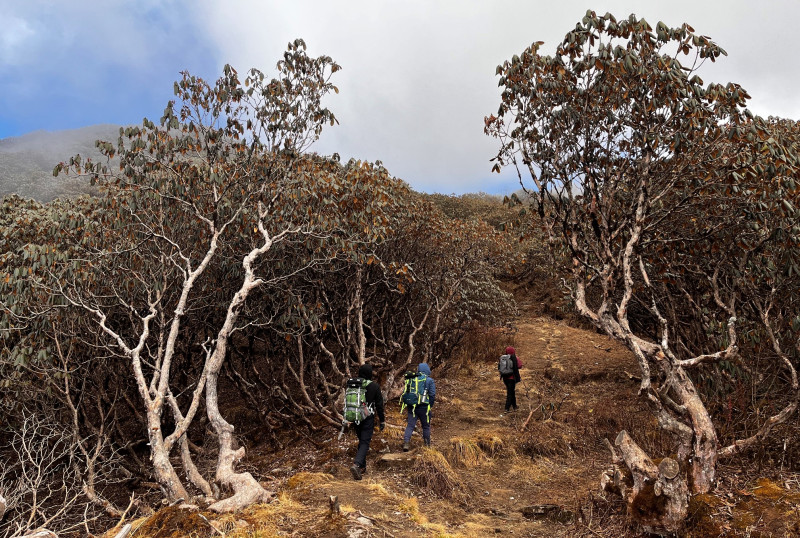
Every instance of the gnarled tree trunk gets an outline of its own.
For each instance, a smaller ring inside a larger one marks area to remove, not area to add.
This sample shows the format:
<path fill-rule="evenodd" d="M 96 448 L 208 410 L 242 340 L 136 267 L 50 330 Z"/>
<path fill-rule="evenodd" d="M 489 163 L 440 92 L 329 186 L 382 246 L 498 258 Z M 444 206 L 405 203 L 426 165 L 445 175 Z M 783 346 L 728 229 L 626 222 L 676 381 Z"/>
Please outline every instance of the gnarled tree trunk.
<path fill-rule="evenodd" d="M 219 439 L 219 453 L 215 479 L 222 488 L 234 491 L 232 496 L 212 504 L 208 509 L 219 512 L 228 512 L 243 508 L 252 504 L 271 500 L 272 494 L 263 488 L 249 472 L 240 473 L 235 470 L 235 466 L 245 455 L 244 447 L 235 448 L 234 427 L 223 418 L 219 411 L 216 391 L 218 372 L 209 376 L 206 389 L 208 414 L 209 419 Z"/>
<path fill-rule="evenodd" d="M 206 385 L 206 405 L 208 418 L 218 437 L 219 451 L 215 480 L 222 488 L 233 491 L 233 495 L 209 506 L 210 510 L 221 512 L 234 511 L 259 502 L 268 502 L 272 497 L 272 493 L 264 489 L 249 472 L 240 473 L 235 470 L 235 466 L 245 455 L 244 447 L 235 448 L 234 427 L 222 417 L 219 408 L 217 385 L 220 372 L 226 356 L 229 338 L 234 330 L 240 309 L 251 291 L 261 285 L 263 281 L 254 277 L 252 265 L 258 257 L 269 250 L 274 242 L 259 222 L 259 229 L 264 237 L 264 243 L 261 247 L 253 249 L 243 260 L 245 275 L 242 285 L 229 304 L 225 321 L 218 333 L 216 342 L 206 362 L 206 370 L 208 374 Z"/>
<path fill-rule="evenodd" d="M 151 460 L 156 481 L 161 486 L 166 497 L 170 502 L 174 502 L 180 499 L 188 500 L 189 496 L 185 488 L 175 470 L 169 458 L 169 452 L 165 446 L 163 437 L 160 430 L 161 422 L 160 414 L 151 410 L 147 412 L 148 434 L 151 451 Z"/>
<path fill-rule="evenodd" d="M 619 494 L 626 500 L 629 516 L 648 532 L 660 533 L 664 531 L 675 532 L 681 528 L 688 511 L 688 488 L 685 474 L 681 472 L 679 463 L 671 458 L 664 458 L 657 466 L 633 440 L 624 429 L 619 434 L 615 442 L 621 456 L 609 445 L 615 466 L 613 470 L 605 472 L 601 479 L 601 489 Z"/>

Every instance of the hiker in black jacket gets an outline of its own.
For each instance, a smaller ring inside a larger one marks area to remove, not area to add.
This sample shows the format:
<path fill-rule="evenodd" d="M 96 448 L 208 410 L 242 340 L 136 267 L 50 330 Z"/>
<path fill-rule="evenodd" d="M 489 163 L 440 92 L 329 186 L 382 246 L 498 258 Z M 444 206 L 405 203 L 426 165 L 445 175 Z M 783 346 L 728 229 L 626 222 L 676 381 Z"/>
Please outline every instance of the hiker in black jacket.
<path fill-rule="evenodd" d="M 366 470 L 366 457 L 373 434 L 375 423 L 375 415 L 379 420 L 379 428 L 382 432 L 385 427 L 384 403 L 382 394 L 379 386 L 377 382 L 373 381 L 367 385 L 365 398 L 367 406 L 375 412 L 367 417 L 358 424 L 354 425 L 355 432 L 359 440 L 357 452 L 354 462 L 350 469 L 352 475 L 355 480 L 361 480 L 363 474 Z M 366 364 L 360 366 L 357 377 L 367 380 L 371 380 L 373 373 L 372 365 Z"/>
<path fill-rule="evenodd" d="M 517 408 L 517 404 L 515 390 L 515 385 L 522 380 L 518 369 L 522 367 L 522 363 L 516 355 L 515 348 L 509 345 L 505 350 L 505 354 L 511 357 L 513 369 L 512 373 L 505 375 L 501 373 L 500 376 L 506 387 L 507 392 L 505 406 L 505 412 L 507 413 L 513 408 L 516 412 Z"/>

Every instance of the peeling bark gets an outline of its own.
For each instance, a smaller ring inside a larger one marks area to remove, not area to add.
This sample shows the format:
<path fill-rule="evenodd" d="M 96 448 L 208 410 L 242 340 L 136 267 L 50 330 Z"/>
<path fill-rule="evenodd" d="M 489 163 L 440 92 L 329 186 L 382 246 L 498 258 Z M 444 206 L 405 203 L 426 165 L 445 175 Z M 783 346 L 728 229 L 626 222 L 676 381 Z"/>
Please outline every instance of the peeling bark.
<path fill-rule="evenodd" d="M 234 466 L 246 455 L 244 447 L 234 448 L 234 427 L 223 418 L 219 410 L 218 403 L 217 384 L 219 368 L 215 370 L 209 373 L 206 389 L 206 402 L 208 417 L 218 437 L 219 449 L 219 454 L 215 478 L 216 482 L 225 489 L 233 491 L 233 495 L 209 506 L 210 511 L 227 512 L 243 508 L 251 504 L 261 502 L 268 502 L 273 495 L 261 486 L 249 472 L 237 473 Z M 221 355 L 219 362 L 220 368 L 224 354 L 225 344 L 218 341 L 215 355 Z"/>
<path fill-rule="evenodd" d="M 186 433 L 184 432 L 178 439 L 179 446 L 182 464 L 187 477 L 192 484 L 202 491 L 207 498 L 213 498 L 213 493 L 212 488 L 199 471 L 194 463 L 192 458 Z M 178 403 L 170 391 L 168 394 L 168 401 L 172 410 L 176 423 L 185 423 L 185 419 L 180 410 Z"/>
<path fill-rule="evenodd" d="M 148 434 L 151 450 L 151 458 L 154 475 L 162 490 L 166 498 L 171 502 L 180 499 L 188 499 L 189 495 L 176 472 L 169 458 L 169 455 L 164 446 L 163 439 L 160 429 L 160 416 L 156 417 L 151 417 L 152 411 L 148 411 L 148 425 L 154 424 L 158 424 L 158 427 L 148 426 Z"/>
<path fill-rule="evenodd" d="M 366 363 L 366 335 L 364 329 L 363 308 L 362 285 L 362 280 L 363 270 L 361 266 L 358 266 L 356 274 L 356 286 L 354 302 L 354 307 L 356 315 L 356 328 L 357 348 L 358 362 L 360 366 Z"/>

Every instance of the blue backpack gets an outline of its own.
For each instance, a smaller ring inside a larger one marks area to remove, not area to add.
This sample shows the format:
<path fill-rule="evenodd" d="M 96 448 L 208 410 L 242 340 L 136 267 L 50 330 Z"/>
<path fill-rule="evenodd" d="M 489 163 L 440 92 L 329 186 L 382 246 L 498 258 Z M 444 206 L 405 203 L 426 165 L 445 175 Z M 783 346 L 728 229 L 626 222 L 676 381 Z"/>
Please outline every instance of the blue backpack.
<path fill-rule="evenodd" d="M 429 401 L 426 385 L 428 377 L 422 373 L 409 372 L 405 374 L 405 386 L 400 400 L 401 406 L 401 413 L 406 406 L 414 407 L 417 405 L 427 405 Z"/>

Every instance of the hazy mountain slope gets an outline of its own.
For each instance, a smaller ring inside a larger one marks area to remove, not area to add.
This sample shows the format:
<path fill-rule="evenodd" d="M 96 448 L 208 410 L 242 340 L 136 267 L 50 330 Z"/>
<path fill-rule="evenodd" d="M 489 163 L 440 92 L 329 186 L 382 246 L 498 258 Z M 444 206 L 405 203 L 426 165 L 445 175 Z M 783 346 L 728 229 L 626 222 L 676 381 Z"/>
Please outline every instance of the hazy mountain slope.
<path fill-rule="evenodd" d="M 90 126 L 78 129 L 52 132 L 37 131 L 18 137 L 0 139 L 0 197 L 11 194 L 15 194 L 45 202 L 57 197 L 74 195 L 91 191 L 86 181 L 75 178 L 53 177 L 52 170 L 57 163 L 77 154 L 83 157 L 101 158 L 95 147 L 95 140 L 100 139 L 116 142 L 120 126 L 107 124 Z"/>

